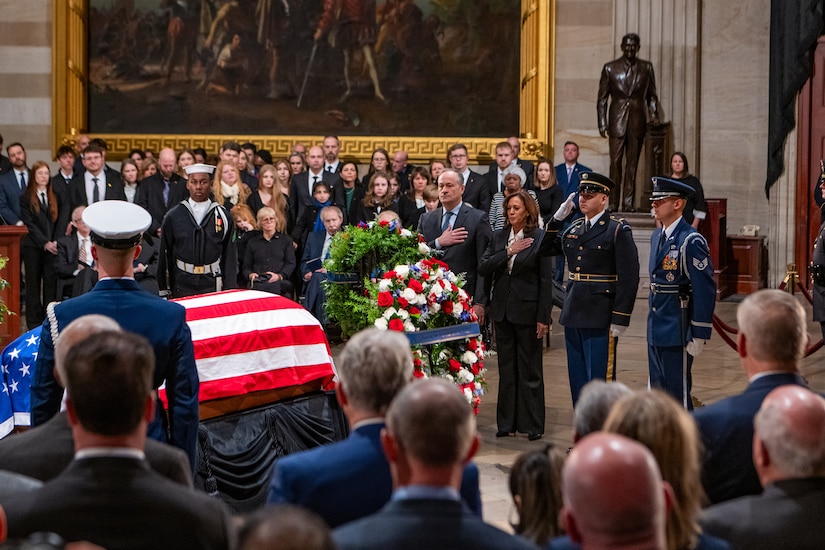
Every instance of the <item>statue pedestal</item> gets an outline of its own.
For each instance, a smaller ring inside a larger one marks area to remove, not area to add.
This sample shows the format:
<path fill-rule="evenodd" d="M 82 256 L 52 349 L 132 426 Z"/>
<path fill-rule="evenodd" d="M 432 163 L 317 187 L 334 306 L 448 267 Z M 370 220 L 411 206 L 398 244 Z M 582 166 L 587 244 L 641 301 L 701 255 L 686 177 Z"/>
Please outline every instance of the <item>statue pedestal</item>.
<path fill-rule="evenodd" d="M 644 140 L 643 167 L 641 171 L 643 178 L 642 186 L 637 185 L 636 202 L 634 206 L 640 211 L 648 211 L 652 189 L 651 178 L 655 176 L 669 176 L 671 172 L 669 160 L 669 138 L 670 122 L 665 122 L 655 126 L 649 126 Z"/>

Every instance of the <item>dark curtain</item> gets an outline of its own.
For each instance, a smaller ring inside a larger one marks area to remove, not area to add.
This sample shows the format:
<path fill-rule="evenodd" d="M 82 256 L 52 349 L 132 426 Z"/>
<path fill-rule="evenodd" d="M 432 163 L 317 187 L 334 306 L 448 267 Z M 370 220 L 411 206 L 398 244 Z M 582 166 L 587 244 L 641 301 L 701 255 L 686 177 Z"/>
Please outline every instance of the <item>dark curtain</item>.
<path fill-rule="evenodd" d="M 795 100 L 802 87 L 810 77 L 812 67 L 811 52 L 823 29 L 823 16 L 825 0 L 771 0 L 770 40 L 769 119 L 767 176 L 765 190 L 768 197 L 772 186 L 784 170 L 783 149 L 787 135 L 795 127 Z"/>
<path fill-rule="evenodd" d="M 274 404 L 201 422 L 199 432 L 198 465 L 194 480 L 197 489 L 221 498 L 235 514 L 243 514 L 262 506 L 266 501 L 273 465 L 278 457 L 345 439 L 349 433 L 348 424 L 333 392 L 320 392 L 278 402 Z"/>

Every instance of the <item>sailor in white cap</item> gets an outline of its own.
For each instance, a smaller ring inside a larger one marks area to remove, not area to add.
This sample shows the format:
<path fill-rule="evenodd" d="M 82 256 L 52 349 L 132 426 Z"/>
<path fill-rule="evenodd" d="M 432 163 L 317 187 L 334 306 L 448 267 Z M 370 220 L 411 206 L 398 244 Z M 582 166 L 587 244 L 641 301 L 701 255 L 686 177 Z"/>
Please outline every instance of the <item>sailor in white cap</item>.
<path fill-rule="evenodd" d="M 176 298 L 219 291 L 225 288 L 235 288 L 238 265 L 235 247 L 232 241 L 233 220 L 224 207 L 211 200 L 210 195 L 214 166 L 199 163 L 185 167 L 188 178 L 187 185 L 190 196 L 168 212 L 162 225 L 161 234 L 161 245 L 158 280 L 161 291 L 167 290 Z"/>
<path fill-rule="evenodd" d="M 144 291 L 134 278 L 134 260 L 140 255 L 142 234 L 151 224 L 151 215 L 138 205 L 118 200 L 104 200 L 91 205 L 84 210 L 82 218 L 91 231 L 92 254 L 98 269 L 99 280 L 90 292 L 63 302 L 49 304 L 43 328 L 31 385 L 31 420 L 33 426 L 43 425 L 58 412 L 63 391 L 54 378 L 54 346 L 61 330 L 78 317 L 93 313 L 105 315 L 115 320 L 123 329 L 147 337 L 155 351 L 155 374 L 153 380 L 156 388 L 165 382 L 169 407 L 167 411 L 158 403 L 156 418 L 148 427 L 148 436 L 159 441 L 167 441 L 187 452 L 191 465 L 195 464 L 195 447 L 199 420 L 198 407 L 198 377 L 190 331 L 186 323 L 184 308 Z"/>

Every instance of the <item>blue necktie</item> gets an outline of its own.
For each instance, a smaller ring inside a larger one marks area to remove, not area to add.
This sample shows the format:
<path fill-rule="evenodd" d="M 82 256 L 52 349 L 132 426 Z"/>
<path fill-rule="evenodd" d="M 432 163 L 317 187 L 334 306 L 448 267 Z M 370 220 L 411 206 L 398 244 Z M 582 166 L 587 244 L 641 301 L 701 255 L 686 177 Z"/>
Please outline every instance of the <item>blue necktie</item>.
<path fill-rule="evenodd" d="M 170 182 L 166 180 L 164 180 L 164 186 L 163 195 L 164 203 L 167 207 L 168 206 L 169 196 L 170 186 Z"/>
<path fill-rule="evenodd" d="M 441 229 L 442 229 L 442 232 L 446 231 L 447 229 L 450 225 L 450 221 L 453 215 L 453 212 L 449 211 L 444 215 L 444 218 Z"/>
<path fill-rule="evenodd" d="M 26 183 L 25 172 L 21 172 L 20 175 L 20 187 L 21 191 L 25 189 L 26 187 Z"/>

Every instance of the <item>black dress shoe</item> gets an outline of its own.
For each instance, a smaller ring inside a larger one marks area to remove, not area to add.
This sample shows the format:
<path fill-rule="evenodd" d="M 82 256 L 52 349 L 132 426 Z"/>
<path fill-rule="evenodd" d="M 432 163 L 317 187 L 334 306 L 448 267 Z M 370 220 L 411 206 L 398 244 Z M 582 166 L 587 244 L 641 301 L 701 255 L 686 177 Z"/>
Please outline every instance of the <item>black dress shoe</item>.
<path fill-rule="evenodd" d="M 496 432 L 496 436 L 497 438 L 508 437 L 512 435 L 512 433 L 511 432 L 503 431 L 498 431 Z"/>
<path fill-rule="evenodd" d="M 541 438 L 543 434 L 535 432 L 530 432 L 528 435 L 528 440 L 531 441 L 535 441 Z"/>

